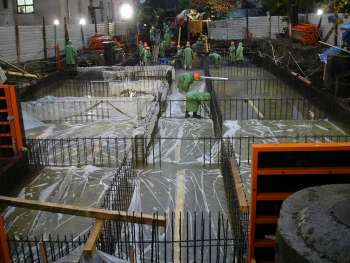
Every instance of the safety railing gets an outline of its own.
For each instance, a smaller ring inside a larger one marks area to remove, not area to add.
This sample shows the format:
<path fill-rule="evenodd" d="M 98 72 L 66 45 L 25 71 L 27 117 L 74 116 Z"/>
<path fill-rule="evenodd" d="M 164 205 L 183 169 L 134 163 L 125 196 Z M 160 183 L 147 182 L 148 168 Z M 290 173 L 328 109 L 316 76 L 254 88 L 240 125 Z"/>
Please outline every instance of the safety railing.
<path fill-rule="evenodd" d="M 350 142 L 350 135 L 304 135 L 306 136 L 298 135 L 294 136 L 267 136 L 261 137 L 253 136 L 227 137 L 223 139 L 225 143 L 229 143 L 231 156 L 236 157 L 238 164 L 246 163 L 250 165 L 252 154 L 251 148 L 253 144 L 273 144 L 296 143 L 337 143 Z"/>
<path fill-rule="evenodd" d="M 184 165 L 201 165 L 214 167 L 220 165 L 221 138 L 210 137 L 190 138 L 183 137 L 181 138 L 163 138 L 157 137 L 153 138 L 153 142 L 148 149 L 145 149 L 146 156 L 144 162 L 151 165 L 162 167 L 163 164 L 168 163 Z"/>
<path fill-rule="evenodd" d="M 126 158 L 121 162 L 121 163 L 117 170 L 109 187 L 105 193 L 101 206 L 103 209 L 122 211 L 127 211 L 129 207 L 132 197 L 134 193 L 136 175 L 132 161 Z"/>
<path fill-rule="evenodd" d="M 205 212 L 175 212 L 170 213 L 166 216 L 167 226 L 163 227 L 156 224 L 146 227 L 142 225 L 127 223 L 108 221 L 106 222 L 100 237 L 97 243 L 97 249 L 121 260 L 129 261 L 132 257 L 136 262 L 152 262 L 156 263 L 163 262 L 206 262 L 210 263 L 219 262 L 245 262 L 235 256 L 236 245 L 232 230 L 228 219 L 221 213 L 213 214 Z M 22 237 L 9 237 L 10 250 L 13 262 L 42 262 L 42 255 L 47 255 L 48 261 L 54 261 L 68 255 L 83 245 L 87 239 L 86 235 L 76 239 L 68 235 L 61 237 L 36 238 Z M 156 220 L 159 214 L 153 214 Z M 114 228 L 114 224 L 119 226 Z M 79 251 L 75 253 L 79 255 Z"/>
<path fill-rule="evenodd" d="M 211 76 L 224 77 L 226 77 L 230 79 L 251 78 L 260 78 L 258 79 L 265 78 L 270 79 L 275 77 L 270 73 L 261 67 L 259 67 L 255 65 L 248 61 L 243 62 L 239 62 L 232 64 L 228 62 L 228 58 L 224 57 L 222 63 L 220 67 L 216 67 L 210 63 L 209 67 L 209 71 Z"/>
<path fill-rule="evenodd" d="M 63 122 L 71 122 L 78 123 L 91 122 L 105 120 L 113 120 L 115 121 L 129 119 L 134 119 L 141 120 L 146 116 L 155 98 L 151 97 L 147 98 L 130 98 L 108 99 L 51 99 L 28 102 L 21 102 L 22 110 L 39 120 L 45 122 L 54 122 L 58 123 Z"/>
<path fill-rule="evenodd" d="M 249 120 L 253 119 L 262 120 L 317 120 L 326 118 L 325 113 L 320 110 L 309 101 L 302 98 L 231 98 L 227 99 L 218 99 L 218 105 L 222 113 L 223 120 Z"/>
<path fill-rule="evenodd" d="M 61 167 L 72 166 L 77 166 L 92 165 L 100 167 L 118 167 L 127 155 L 131 155 L 132 139 L 128 138 L 70 138 L 66 139 L 26 139 L 28 160 L 29 164 L 36 167 L 49 166 Z"/>
<path fill-rule="evenodd" d="M 156 95 L 170 86 L 166 80 L 152 79 L 129 80 L 129 79 L 107 81 L 101 80 L 87 80 L 71 79 L 69 80 L 64 80 L 55 82 L 44 88 L 36 89 L 28 99 L 33 100 L 49 96 L 56 97 L 137 97 L 147 95 Z"/>
<path fill-rule="evenodd" d="M 214 89 L 218 98 L 231 98 L 235 97 L 240 98 L 240 97 L 247 98 L 283 98 L 281 97 L 292 98 L 299 97 L 299 94 L 283 82 L 277 79 L 260 79 L 256 78 L 254 79 L 250 79 L 232 80 L 224 81 L 212 80 L 212 86 Z"/>
<path fill-rule="evenodd" d="M 174 118 L 179 119 L 186 118 L 185 114 L 186 112 L 186 101 L 185 99 L 183 100 L 168 100 L 164 103 L 162 105 L 161 111 L 163 112 L 162 117 L 167 118 Z M 202 101 L 191 102 L 197 104 L 197 109 L 198 107 L 197 113 L 201 118 L 208 119 L 210 118 L 210 101 L 208 100 L 200 100 Z M 190 117 L 192 117 L 192 112 L 190 112 Z"/>
<path fill-rule="evenodd" d="M 78 68 L 78 74 L 77 78 L 81 79 L 90 80 L 115 80 L 128 79 L 132 80 L 147 79 L 151 79 L 168 80 L 170 74 L 171 76 L 173 69 L 171 66 L 163 65 L 157 65 L 153 66 L 116 66 L 88 67 L 82 67 Z"/>

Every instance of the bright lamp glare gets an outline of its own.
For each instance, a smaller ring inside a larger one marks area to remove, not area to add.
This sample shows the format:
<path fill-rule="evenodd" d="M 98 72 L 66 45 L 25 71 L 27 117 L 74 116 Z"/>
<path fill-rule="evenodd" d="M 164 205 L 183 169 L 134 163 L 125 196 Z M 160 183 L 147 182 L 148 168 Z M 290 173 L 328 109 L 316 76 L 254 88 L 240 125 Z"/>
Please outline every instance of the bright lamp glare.
<path fill-rule="evenodd" d="M 322 9 L 318 9 L 317 11 L 317 15 L 320 16 L 322 16 L 324 14 L 324 10 Z"/>
<path fill-rule="evenodd" d="M 133 16 L 134 12 L 133 8 L 130 4 L 126 3 L 125 3 L 121 5 L 120 10 L 120 15 L 123 20 L 130 20 Z"/>
<path fill-rule="evenodd" d="M 56 18 L 53 22 L 54 25 L 57 26 L 60 24 L 59 20 L 57 19 Z"/>
<path fill-rule="evenodd" d="M 83 26 L 84 25 L 86 25 L 86 20 L 83 18 L 82 17 L 79 21 L 79 24 Z"/>

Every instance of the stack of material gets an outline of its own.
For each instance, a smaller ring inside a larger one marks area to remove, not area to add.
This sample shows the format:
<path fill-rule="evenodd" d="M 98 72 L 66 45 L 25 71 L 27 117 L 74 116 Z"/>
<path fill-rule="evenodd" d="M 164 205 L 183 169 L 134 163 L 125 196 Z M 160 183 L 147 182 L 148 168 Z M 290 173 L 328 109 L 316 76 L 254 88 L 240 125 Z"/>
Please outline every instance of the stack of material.
<path fill-rule="evenodd" d="M 292 28 L 292 38 L 306 45 L 313 45 L 317 43 L 320 39 L 320 32 L 318 28 L 310 24 L 298 24 Z"/>
<path fill-rule="evenodd" d="M 189 31 L 192 33 L 202 33 L 203 29 L 203 20 L 190 20 L 189 23 Z"/>

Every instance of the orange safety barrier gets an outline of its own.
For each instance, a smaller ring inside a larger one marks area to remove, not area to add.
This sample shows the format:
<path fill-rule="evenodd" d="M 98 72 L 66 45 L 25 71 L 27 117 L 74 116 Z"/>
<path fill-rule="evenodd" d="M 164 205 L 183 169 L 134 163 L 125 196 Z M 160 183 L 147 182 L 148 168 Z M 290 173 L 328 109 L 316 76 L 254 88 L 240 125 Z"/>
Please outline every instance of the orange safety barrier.
<path fill-rule="evenodd" d="M 23 149 L 23 140 L 20 122 L 19 111 L 18 112 L 17 102 L 14 85 L 0 85 L 0 156 L 0 160 L 4 160 L 9 159 L 21 153 Z"/>
<path fill-rule="evenodd" d="M 275 236 L 280 208 L 284 200 L 294 193 L 308 187 L 330 184 L 350 184 L 350 164 L 349 160 L 350 152 L 350 143 L 345 144 L 307 144 L 253 145 L 253 151 L 251 185 L 250 210 L 249 231 L 248 263 L 254 262 L 274 262 L 275 252 Z"/>
<path fill-rule="evenodd" d="M 2 215 L 0 213 L 0 263 L 10 263 L 11 261 L 11 260 L 7 238 L 4 222 Z"/>

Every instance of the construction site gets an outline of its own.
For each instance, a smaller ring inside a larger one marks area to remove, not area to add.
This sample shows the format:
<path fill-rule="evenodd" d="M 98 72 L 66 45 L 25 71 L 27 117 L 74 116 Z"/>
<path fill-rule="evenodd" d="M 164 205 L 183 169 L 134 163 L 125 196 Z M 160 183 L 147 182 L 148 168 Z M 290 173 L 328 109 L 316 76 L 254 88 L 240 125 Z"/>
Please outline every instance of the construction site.
<path fill-rule="evenodd" d="M 215 18 L 213 9 L 208 13 L 188 8 L 180 12 L 167 11 L 166 15 L 155 7 L 152 14 L 147 3 L 123 1 L 109 10 L 101 3 L 96 7 L 91 0 L 87 11 L 91 18 L 80 18 L 79 23 L 56 19 L 51 26 L 45 19 L 38 25 L 16 24 L 0 27 L 0 35 L 15 42 L 0 41 L 0 263 L 19 262 L 70 262 L 169 263 L 322 262 L 350 262 L 350 107 L 349 103 L 350 25 L 346 14 L 315 5 L 315 13 L 297 13 L 298 23 L 287 16 L 268 14 L 239 16 Z M 32 0 L 16 3 L 18 13 L 34 9 Z M 103 15 L 116 10 L 119 14 L 102 23 Z M 236 7 L 233 11 L 250 10 Z"/>

